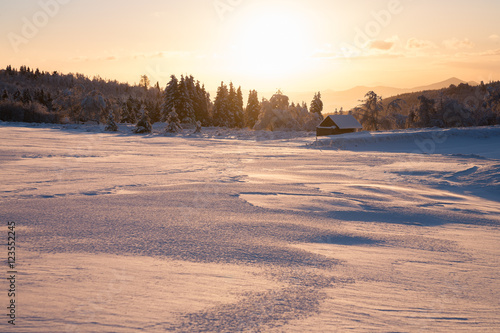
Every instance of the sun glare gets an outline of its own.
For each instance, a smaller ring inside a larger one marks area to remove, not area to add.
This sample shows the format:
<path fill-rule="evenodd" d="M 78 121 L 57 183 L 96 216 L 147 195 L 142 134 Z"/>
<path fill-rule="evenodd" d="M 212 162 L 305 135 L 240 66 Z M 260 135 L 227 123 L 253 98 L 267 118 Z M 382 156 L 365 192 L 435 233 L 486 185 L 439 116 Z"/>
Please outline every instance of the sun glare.
<path fill-rule="evenodd" d="M 236 31 L 236 40 L 232 47 L 233 63 L 235 70 L 243 74 L 257 76 L 264 78 L 280 76 L 301 72 L 304 68 L 308 53 L 308 30 L 304 22 L 304 18 L 295 13 L 284 10 L 264 10 L 249 15 L 239 22 Z"/>

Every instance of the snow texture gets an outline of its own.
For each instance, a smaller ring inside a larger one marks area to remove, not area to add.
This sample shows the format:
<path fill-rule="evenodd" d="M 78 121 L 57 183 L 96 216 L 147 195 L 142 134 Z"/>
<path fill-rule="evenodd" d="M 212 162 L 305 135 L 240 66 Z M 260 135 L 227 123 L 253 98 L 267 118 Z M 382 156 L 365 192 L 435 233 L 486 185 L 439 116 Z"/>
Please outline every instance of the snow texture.
<path fill-rule="evenodd" d="M 317 139 L 307 132 L 275 132 L 206 128 L 194 136 L 191 129 L 166 138 L 164 124 L 154 124 L 152 134 L 132 135 L 133 126 L 120 125 L 117 133 L 104 132 L 104 125 L 33 125 L 0 123 L 0 174 L 0 220 L 16 222 L 18 286 L 16 328 L 0 320 L 1 332 L 239 332 L 326 332 L 331 331 L 390 332 L 448 331 L 481 332 L 500 330 L 499 246 L 500 204 L 500 128 L 436 129 L 351 134 Z M 7 279 L 2 279 L 0 290 L 7 291 Z M 6 292 L 0 299 L 6 305 Z"/>

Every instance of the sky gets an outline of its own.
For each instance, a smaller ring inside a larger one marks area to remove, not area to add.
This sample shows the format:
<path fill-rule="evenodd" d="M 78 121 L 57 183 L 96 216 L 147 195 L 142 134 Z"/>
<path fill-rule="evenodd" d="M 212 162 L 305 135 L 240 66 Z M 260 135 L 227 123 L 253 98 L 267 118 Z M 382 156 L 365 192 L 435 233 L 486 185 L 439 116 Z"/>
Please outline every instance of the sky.
<path fill-rule="evenodd" d="M 186 0 L 179 1 L 167 0 L 120 1 L 114 0 L 0 0 L 0 67 L 27 65 L 41 70 L 83 74 L 135 84 L 143 74 L 164 87 L 172 75 L 189 74 L 204 83 L 209 90 L 215 91 L 222 81 L 262 92 L 272 92 L 280 89 L 285 92 L 301 92 L 350 89 L 355 86 L 373 86 L 380 85 L 407 88 L 429 84 L 456 77 L 466 81 L 481 81 L 500 80 L 500 0 L 442 0 L 438 1 L 422 0 Z"/>

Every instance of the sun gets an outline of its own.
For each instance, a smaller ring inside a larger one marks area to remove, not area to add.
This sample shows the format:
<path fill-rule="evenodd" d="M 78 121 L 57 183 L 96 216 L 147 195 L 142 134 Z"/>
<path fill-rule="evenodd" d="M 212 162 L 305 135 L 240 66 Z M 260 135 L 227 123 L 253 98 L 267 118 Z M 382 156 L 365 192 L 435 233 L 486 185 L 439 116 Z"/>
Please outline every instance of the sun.
<path fill-rule="evenodd" d="M 243 74 L 264 78 L 277 77 L 302 71 L 305 66 L 310 51 L 309 46 L 310 34 L 304 17 L 288 8 L 274 8 L 264 7 L 260 10 L 248 13 L 237 25 L 235 32 L 235 40 L 232 46 L 232 67 Z"/>

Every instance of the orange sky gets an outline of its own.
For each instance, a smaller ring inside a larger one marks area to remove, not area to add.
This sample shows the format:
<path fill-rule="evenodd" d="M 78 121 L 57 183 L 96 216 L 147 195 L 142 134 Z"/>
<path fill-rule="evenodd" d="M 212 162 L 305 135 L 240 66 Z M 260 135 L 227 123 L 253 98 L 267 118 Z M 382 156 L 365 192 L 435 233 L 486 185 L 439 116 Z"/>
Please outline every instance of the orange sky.
<path fill-rule="evenodd" d="M 357 0 L 349 1 L 327 0 L 187 0 L 104 1 L 90 0 L 27 0 L 23 1 L 2 1 L 0 5 L 0 67 L 25 65 L 51 71 L 74 72 L 134 83 L 144 74 L 164 86 L 170 75 L 192 74 L 214 91 L 221 81 L 232 81 L 246 89 L 271 92 L 279 88 L 285 92 L 304 91 L 344 90 L 359 85 L 385 85 L 405 88 L 437 82 L 452 77 L 476 81 L 500 80 L 500 0 L 438 0 Z"/>

